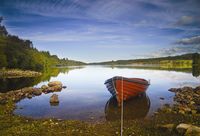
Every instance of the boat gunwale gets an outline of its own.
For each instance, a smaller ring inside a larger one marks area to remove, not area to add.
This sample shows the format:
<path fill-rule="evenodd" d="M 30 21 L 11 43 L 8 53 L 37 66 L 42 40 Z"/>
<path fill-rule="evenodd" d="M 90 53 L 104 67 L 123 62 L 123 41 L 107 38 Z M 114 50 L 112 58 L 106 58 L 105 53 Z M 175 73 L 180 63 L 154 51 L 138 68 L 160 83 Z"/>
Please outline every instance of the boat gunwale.
<path fill-rule="evenodd" d="M 135 78 L 136 79 L 142 80 L 142 81 L 138 81 L 138 80 L 137 81 L 136 80 L 134 80 L 134 78 L 131 79 L 131 78 L 125 78 L 125 77 L 115 76 L 116 77 L 110 78 L 110 79 L 106 80 L 104 84 L 106 84 L 113 81 L 112 80 L 122 80 L 122 78 L 123 78 L 123 81 L 132 82 L 132 83 L 138 83 L 138 84 L 147 85 L 148 87 L 151 84 L 146 80 L 145 79 L 141 79 L 141 78 Z M 142 82 L 142 81 L 144 81 Z M 146 82 L 146 83 L 145 83 Z"/>

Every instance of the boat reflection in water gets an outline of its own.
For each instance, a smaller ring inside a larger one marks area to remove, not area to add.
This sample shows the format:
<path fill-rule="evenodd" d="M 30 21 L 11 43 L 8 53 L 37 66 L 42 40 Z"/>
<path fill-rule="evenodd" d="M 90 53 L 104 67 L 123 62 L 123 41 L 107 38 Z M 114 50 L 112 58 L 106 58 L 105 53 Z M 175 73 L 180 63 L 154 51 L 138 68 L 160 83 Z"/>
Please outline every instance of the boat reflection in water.
<path fill-rule="evenodd" d="M 124 102 L 123 112 L 124 120 L 130 120 L 143 118 L 147 115 L 150 108 L 150 102 L 149 97 L 145 94 L 147 93 L 144 93 L 139 96 L 135 97 Z M 107 102 L 105 108 L 105 116 L 107 121 L 111 121 L 120 120 L 121 118 L 121 107 L 118 106 L 118 103 L 116 97 L 112 96 Z"/>

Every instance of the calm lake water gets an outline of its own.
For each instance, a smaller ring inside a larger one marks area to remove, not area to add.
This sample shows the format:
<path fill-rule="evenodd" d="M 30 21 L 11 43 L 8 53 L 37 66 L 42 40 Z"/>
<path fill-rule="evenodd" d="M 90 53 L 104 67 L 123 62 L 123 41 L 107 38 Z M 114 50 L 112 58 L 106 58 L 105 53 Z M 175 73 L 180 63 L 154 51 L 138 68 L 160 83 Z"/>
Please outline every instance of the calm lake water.
<path fill-rule="evenodd" d="M 34 97 L 31 99 L 24 99 L 17 103 L 17 108 L 14 112 L 14 114 L 35 118 L 48 118 L 52 117 L 54 118 L 75 120 L 92 121 L 100 121 L 113 120 L 120 119 L 120 110 L 117 105 L 116 99 L 111 96 L 104 84 L 105 80 L 114 76 L 136 77 L 145 79 L 150 80 L 151 84 L 148 89 L 145 95 L 130 100 L 125 103 L 124 112 L 124 118 L 127 119 L 143 118 L 151 116 L 153 112 L 163 105 L 167 103 L 172 104 L 173 100 L 174 93 L 169 92 L 168 89 L 174 87 L 190 86 L 194 87 L 200 84 L 200 79 L 196 77 L 193 77 L 191 73 L 161 70 L 133 69 L 135 68 L 115 68 L 99 66 L 87 66 L 85 67 L 68 71 L 62 71 L 53 76 L 49 76 L 48 80 L 53 81 L 57 80 L 61 82 L 68 87 L 60 92 L 56 92 L 55 94 L 58 94 L 60 102 L 57 106 L 50 105 L 49 100 L 52 93 L 48 94 L 43 94 L 40 96 Z M 40 87 L 43 85 L 48 83 L 48 81 L 35 81 L 36 87 Z M 165 98 L 161 101 L 160 97 Z"/>

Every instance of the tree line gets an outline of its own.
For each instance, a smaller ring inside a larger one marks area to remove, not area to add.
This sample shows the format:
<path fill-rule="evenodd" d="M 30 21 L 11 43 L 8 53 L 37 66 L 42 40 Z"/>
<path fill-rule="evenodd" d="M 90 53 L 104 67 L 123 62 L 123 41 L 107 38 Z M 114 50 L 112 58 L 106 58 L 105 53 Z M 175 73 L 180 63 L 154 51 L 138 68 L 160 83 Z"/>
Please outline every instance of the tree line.
<path fill-rule="evenodd" d="M 124 65 L 139 64 L 151 64 L 153 65 L 160 64 L 164 61 L 169 61 L 184 60 L 193 60 L 194 56 L 194 54 L 192 53 L 188 54 L 187 54 L 175 56 L 162 57 L 156 58 L 138 59 L 123 60 L 109 61 L 97 63 L 89 63 L 94 65 L 96 64 L 97 65 L 101 64 L 104 65 Z M 199 59 L 200 60 L 198 57 L 197 60 Z"/>
<path fill-rule="evenodd" d="M 60 66 L 79 65 L 83 65 L 84 63 L 79 61 L 69 60 L 67 58 L 59 59 L 56 55 L 52 55 L 47 51 L 39 51 L 35 48 L 33 47 L 33 43 L 29 40 L 25 40 L 20 38 L 17 36 L 9 34 L 5 26 L 1 24 L 3 19 L 4 18 L 0 17 L 0 68 L 17 68 L 26 70 L 43 71 L 49 67 L 58 65 Z"/>

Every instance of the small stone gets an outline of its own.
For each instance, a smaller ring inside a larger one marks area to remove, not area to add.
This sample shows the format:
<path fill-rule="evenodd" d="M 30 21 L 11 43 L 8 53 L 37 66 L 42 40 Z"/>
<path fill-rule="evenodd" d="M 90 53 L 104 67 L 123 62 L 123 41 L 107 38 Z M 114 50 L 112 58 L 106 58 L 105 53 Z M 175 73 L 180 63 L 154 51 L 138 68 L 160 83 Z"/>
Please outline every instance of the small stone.
<path fill-rule="evenodd" d="M 185 111 L 183 110 L 179 110 L 180 115 L 181 114 L 185 114 Z"/>
<path fill-rule="evenodd" d="M 197 112 L 196 110 L 192 110 L 191 112 L 194 116 Z"/>
<path fill-rule="evenodd" d="M 182 124 L 179 124 L 176 128 L 177 132 L 183 135 L 189 127 L 193 126 L 189 124 L 180 123 Z"/>
<path fill-rule="evenodd" d="M 63 89 L 67 88 L 67 86 L 62 86 Z"/>
<path fill-rule="evenodd" d="M 50 103 L 59 103 L 58 95 L 57 94 L 53 94 L 50 98 Z"/>
<path fill-rule="evenodd" d="M 183 109 L 186 113 L 190 113 L 191 111 L 192 110 L 188 107 L 186 107 Z"/>
<path fill-rule="evenodd" d="M 159 112 L 154 112 L 154 116 L 155 115 L 159 114 Z"/>
<path fill-rule="evenodd" d="M 27 97 L 28 98 L 30 99 L 34 96 L 32 94 L 28 94 Z"/>
<path fill-rule="evenodd" d="M 42 84 L 41 89 L 43 89 L 43 90 L 48 88 L 48 86 L 47 85 L 43 85 Z"/>
<path fill-rule="evenodd" d="M 164 125 L 159 125 L 158 128 L 159 128 L 166 131 L 172 132 L 175 127 L 175 124 L 168 124 Z"/>
<path fill-rule="evenodd" d="M 42 90 L 37 88 L 36 88 L 33 90 L 33 94 L 37 96 L 41 95 L 42 94 Z"/>
<path fill-rule="evenodd" d="M 196 103 L 194 101 L 190 101 L 190 105 L 192 105 Z"/>
<path fill-rule="evenodd" d="M 159 98 L 162 100 L 164 100 L 164 98 L 162 97 Z"/>

